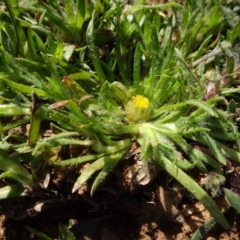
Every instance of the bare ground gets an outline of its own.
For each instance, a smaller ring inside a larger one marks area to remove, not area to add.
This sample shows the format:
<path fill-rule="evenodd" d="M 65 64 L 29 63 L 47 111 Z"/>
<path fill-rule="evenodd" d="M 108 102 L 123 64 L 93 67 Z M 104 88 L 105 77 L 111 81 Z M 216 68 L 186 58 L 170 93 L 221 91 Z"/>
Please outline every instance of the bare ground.
<path fill-rule="evenodd" d="M 68 224 L 70 220 L 73 226 L 71 230 L 79 240 L 132 240 L 155 239 L 159 240 L 172 239 L 188 240 L 199 227 L 210 218 L 209 213 L 202 204 L 194 199 L 180 186 L 172 179 L 159 169 L 153 168 L 153 172 L 154 179 L 152 180 L 144 176 L 141 181 L 136 182 L 136 174 L 133 169 L 133 167 L 137 169 L 137 175 L 143 166 L 139 166 L 139 160 L 135 157 L 119 164 L 116 170 L 109 176 L 96 194 L 92 197 L 89 196 L 89 185 L 85 185 L 75 194 L 70 194 L 74 179 L 72 170 L 61 169 L 52 171 L 51 176 L 52 180 L 47 189 L 37 186 L 32 189 L 28 189 L 30 196 L 28 197 L 2 200 L 0 207 L 1 212 L 0 221 L 0 239 L 12 240 L 13 239 L 39 239 L 28 231 L 25 226 L 31 227 L 43 232 L 52 238 L 57 240 L 58 232 L 58 223 Z M 208 233 L 204 239 L 210 240 L 217 239 L 240 239 L 240 217 L 231 209 L 226 215 L 232 229 L 226 231 L 218 225 Z M 227 203 L 222 195 L 216 199 L 220 207 L 225 207 Z"/>

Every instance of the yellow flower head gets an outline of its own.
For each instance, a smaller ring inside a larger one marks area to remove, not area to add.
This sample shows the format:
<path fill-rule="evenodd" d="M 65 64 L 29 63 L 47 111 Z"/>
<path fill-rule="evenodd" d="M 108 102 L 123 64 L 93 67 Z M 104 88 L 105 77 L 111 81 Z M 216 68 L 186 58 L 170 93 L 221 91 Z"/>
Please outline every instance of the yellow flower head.
<path fill-rule="evenodd" d="M 142 95 L 135 95 L 137 96 L 133 96 L 132 99 L 134 107 L 140 109 L 145 109 L 149 107 L 149 99 L 145 97 Z"/>
<path fill-rule="evenodd" d="M 150 110 L 150 106 L 149 99 L 142 95 L 136 95 L 131 98 L 127 104 L 125 108 L 125 111 L 127 115 L 127 119 L 133 122 L 137 122 L 146 120 L 148 118 Z"/>

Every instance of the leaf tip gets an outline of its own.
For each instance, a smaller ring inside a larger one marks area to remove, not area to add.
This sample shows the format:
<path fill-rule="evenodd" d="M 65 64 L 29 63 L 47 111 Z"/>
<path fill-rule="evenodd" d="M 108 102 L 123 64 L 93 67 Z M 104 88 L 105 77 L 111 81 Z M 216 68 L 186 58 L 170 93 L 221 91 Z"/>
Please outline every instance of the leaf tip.
<path fill-rule="evenodd" d="M 72 193 L 75 193 L 81 186 L 82 185 L 76 182 L 73 187 L 72 189 Z"/>

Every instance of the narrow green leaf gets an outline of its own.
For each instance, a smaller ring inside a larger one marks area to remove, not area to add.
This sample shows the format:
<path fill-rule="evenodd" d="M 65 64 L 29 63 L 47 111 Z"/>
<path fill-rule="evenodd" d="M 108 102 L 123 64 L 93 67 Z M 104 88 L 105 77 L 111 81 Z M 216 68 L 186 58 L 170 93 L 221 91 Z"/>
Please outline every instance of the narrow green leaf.
<path fill-rule="evenodd" d="M 122 61 L 121 46 L 121 42 L 119 38 L 117 38 L 116 41 L 115 49 L 116 53 L 117 64 L 119 69 L 120 74 L 122 79 L 122 83 L 123 82 L 125 86 L 129 86 L 129 81 L 126 74 L 124 67 L 123 60 Z"/>
<path fill-rule="evenodd" d="M 42 90 L 37 88 L 31 87 L 33 86 L 28 86 L 24 84 L 21 84 L 11 80 L 4 78 L 6 79 L 2 79 L 4 82 L 5 83 L 14 91 L 24 93 L 30 95 L 31 95 L 33 91 L 39 96 L 42 97 L 46 97 L 46 93 Z"/>
<path fill-rule="evenodd" d="M 28 175 L 26 179 L 26 175 L 22 175 L 17 173 L 18 172 L 8 171 L 7 171 L 1 174 L 0 175 L 0 179 L 6 178 L 13 179 L 22 184 L 23 185 L 27 185 L 25 184 L 29 182 L 29 180 Z"/>
<path fill-rule="evenodd" d="M 38 35 L 34 30 L 34 28 L 32 28 L 29 30 L 29 34 L 28 38 L 30 38 L 33 40 L 27 39 L 31 41 L 32 41 L 33 47 L 32 51 L 33 50 L 35 49 L 35 54 L 33 54 L 34 58 L 32 59 L 37 60 L 39 59 L 39 56 L 37 54 L 38 51 L 40 51 L 44 53 L 46 53 L 46 45 L 41 38 L 41 35 Z"/>
<path fill-rule="evenodd" d="M 72 34 L 69 31 L 69 30 L 65 23 L 65 19 L 59 15 L 58 15 L 56 10 L 51 6 L 48 4 L 44 3 L 44 6 L 47 10 L 47 14 L 48 16 L 52 21 L 53 22 L 60 28 L 67 32 L 67 33 Z"/>
<path fill-rule="evenodd" d="M 30 71 L 44 71 L 46 73 L 48 70 L 46 65 L 42 63 L 38 62 L 39 60 L 39 59 L 36 61 L 28 60 L 30 59 L 20 58 L 15 58 L 16 63 L 24 67 L 25 68 L 26 68 Z M 29 52 L 31 52 L 30 50 Z"/>
<path fill-rule="evenodd" d="M 191 54 L 190 54 L 189 58 L 194 59 L 194 60 L 199 58 L 203 56 L 206 51 L 207 47 L 208 49 L 209 43 L 211 40 L 212 42 L 212 37 L 213 37 L 211 33 L 203 42 L 199 47 L 196 52 L 195 52 Z"/>
<path fill-rule="evenodd" d="M 59 232 L 59 236 L 58 240 L 75 240 L 75 237 L 73 233 L 71 233 L 69 229 L 64 225 L 60 223 L 58 226 Z"/>
<path fill-rule="evenodd" d="M 85 117 L 88 121 L 83 124 L 82 123 L 79 119 L 77 119 L 71 115 L 64 114 L 60 112 L 47 109 L 43 109 L 43 119 L 52 121 L 57 122 L 60 126 L 66 130 L 68 130 L 72 131 L 72 130 L 76 131 L 80 133 L 87 138 L 91 138 L 91 137 L 95 138 L 96 137 L 96 133 L 93 129 L 89 118 Z"/>
<path fill-rule="evenodd" d="M 228 74 L 232 74 L 234 70 L 235 65 L 235 61 L 233 56 L 227 56 L 227 65 L 226 69 Z"/>
<path fill-rule="evenodd" d="M 79 189 L 94 173 L 100 170 L 104 167 L 107 162 L 107 161 L 111 161 L 111 156 L 104 156 L 95 161 L 83 171 L 74 184 L 72 191 L 73 193 Z"/>
<path fill-rule="evenodd" d="M 33 30 L 29 29 L 28 30 L 28 35 L 27 39 L 28 49 L 28 53 L 32 60 L 35 60 L 37 57 L 37 53 L 35 44 L 33 39 L 32 32 L 33 34 Z"/>
<path fill-rule="evenodd" d="M 165 72 L 166 75 L 169 74 L 169 70 L 168 69 L 170 69 L 170 64 L 172 64 L 172 60 L 174 52 L 174 46 L 173 44 L 167 48 L 167 55 L 164 57 L 163 62 L 161 65 L 161 74 L 163 73 L 164 69 L 167 69 Z M 177 71 L 178 71 L 178 69 L 174 70 Z M 172 81 L 174 80 L 176 79 L 172 79 Z M 171 77 L 173 77 L 172 74 Z M 177 84 L 177 79 L 176 82 Z"/>
<path fill-rule="evenodd" d="M 223 144 L 215 140 L 215 142 L 218 148 L 222 154 L 231 159 L 235 161 L 240 162 L 240 153 L 238 151 L 234 150 L 231 148 L 230 148 Z M 196 136 L 191 135 L 187 136 L 187 137 L 195 141 L 197 141 L 203 144 L 207 144 L 206 143 L 202 138 L 201 136 Z"/>
<path fill-rule="evenodd" d="M 212 116 L 217 116 L 213 109 L 212 108 L 209 104 L 203 101 L 199 100 L 190 100 L 186 101 L 186 104 L 188 104 L 196 106 L 202 109 L 207 112 Z M 194 113 L 193 114 L 194 116 Z"/>
<path fill-rule="evenodd" d="M 85 0 L 78 0 L 77 3 L 77 10 L 78 8 L 76 19 L 76 25 L 79 30 L 79 32 L 84 22 L 86 13 L 86 5 Z"/>
<path fill-rule="evenodd" d="M 53 35 L 51 34 L 53 33 L 44 27 L 38 25 L 34 25 L 30 27 L 32 28 L 31 29 L 35 30 L 40 33 L 44 33 L 45 35 L 49 36 Z"/>
<path fill-rule="evenodd" d="M 174 94 L 179 91 L 180 84 L 179 83 L 177 79 L 173 78 L 173 76 L 169 76 L 168 74 L 164 74 L 167 72 L 163 70 L 161 73 L 161 75 L 155 86 L 155 89 L 158 89 L 158 91 L 154 91 L 151 93 L 151 97 L 153 102 L 157 103 L 157 106 L 162 106 L 162 104 Z M 167 111 L 171 109 L 184 107 L 185 103 L 180 103 L 178 104 L 170 105 L 164 104 L 166 105 L 158 109 L 154 110 L 154 115 L 157 116 L 157 115 Z M 165 60 L 167 61 L 169 61 L 165 59 L 164 62 L 163 64 L 167 63 Z"/>
<path fill-rule="evenodd" d="M 239 35 L 240 29 L 240 22 L 238 22 L 234 27 L 232 32 L 231 39 L 231 43 L 233 44 L 234 43 L 236 39 L 240 37 Z"/>
<path fill-rule="evenodd" d="M 115 154 L 115 153 L 123 150 L 129 147 L 131 143 L 131 140 L 128 138 L 125 139 L 114 142 L 112 142 L 108 145 L 104 145 L 99 142 L 95 142 L 97 143 L 92 146 L 92 148 L 93 150 L 99 153 L 108 154 Z"/>
<path fill-rule="evenodd" d="M 174 135 L 170 136 L 170 137 L 174 143 L 175 143 L 179 146 L 180 146 L 183 151 L 187 154 L 192 162 L 196 164 L 200 171 L 204 173 L 208 173 L 208 171 L 206 167 L 205 166 L 202 161 L 205 161 L 205 158 L 202 158 L 201 152 L 199 152 L 188 144 L 181 136 Z"/>
<path fill-rule="evenodd" d="M 187 62 L 185 59 L 184 55 L 183 54 L 179 49 L 175 48 L 175 53 L 176 57 L 180 60 L 183 65 L 188 72 L 191 77 L 197 81 L 198 81 L 198 78 L 194 75 L 193 71 L 191 71 Z M 189 91 L 190 93 L 191 91 L 191 85 L 190 85 L 192 81 L 187 80 L 187 85 L 188 83 L 187 87 Z"/>
<path fill-rule="evenodd" d="M 199 240 L 203 239 L 203 238 L 209 231 L 215 227 L 217 223 L 216 222 L 214 218 L 211 218 L 207 221 L 195 231 L 195 232 L 192 237 L 191 240 Z M 228 208 L 225 210 L 221 212 L 226 213 L 226 211 L 230 208 Z"/>
<path fill-rule="evenodd" d="M 0 105 L 0 116 L 13 116 L 26 115 L 30 115 L 31 113 L 30 108 L 22 107 L 14 104 L 11 104 L 7 105 Z"/>
<path fill-rule="evenodd" d="M 66 166 L 70 165 L 83 163 L 85 162 L 92 161 L 99 158 L 103 157 L 103 154 L 97 154 L 93 155 L 88 155 L 80 157 L 69 159 L 59 162 L 55 162 L 54 165 L 61 166 Z"/>
<path fill-rule="evenodd" d="M 176 8 L 180 8 L 183 7 L 179 4 L 171 2 L 171 3 L 149 5 L 136 5 L 128 8 L 126 12 L 128 13 L 126 14 L 132 14 L 136 12 L 141 11 L 148 9 L 155 9 L 164 11 L 165 10 L 170 7 Z"/>
<path fill-rule="evenodd" d="M 89 23 L 86 34 L 86 40 L 88 45 L 91 58 L 96 72 L 99 78 L 100 83 L 102 84 L 106 81 L 106 77 L 103 70 L 101 65 L 101 61 L 95 44 L 94 41 L 94 24 L 95 10 L 92 15 L 92 18 L 90 22 Z"/>
<path fill-rule="evenodd" d="M 192 158 L 194 158 L 206 163 L 214 168 L 218 173 L 222 173 L 222 171 L 221 167 L 218 162 L 207 154 L 197 149 L 193 149 L 193 156 L 196 156 Z"/>
<path fill-rule="evenodd" d="M 141 52 L 140 43 L 138 42 L 135 50 L 134 57 L 133 75 L 133 85 L 137 92 L 138 92 L 137 89 L 139 88 L 141 77 Z"/>
<path fill-rule="evenodd" d="M 14 184 L 16 185 L 11 185 L 1 188 L 0 189 L 0 199 L 5 199 L 17 197 L 25 196 L 27 195 L 23 186 L 19 184 Z"/>
<path fill-rule="evenodd" d="M 155 88 L 157 80 L 158 79 L 161 77 L 159 75 L 160 71 L 160 48 L 159 43 L 157 30 L 155 26 L 151 28 L 153 29 L 152 30 L 151 35 L 152 33 L 151 40 L 151 56 L 152 54 L 151 67 L 150 74 L 151 76 L 149 85 L 150 85 L 148 94 L 146 94 L 150 96 Z"/>
<path fill-rule="evenodd" d="M 111 155 L 111 160 L 110 160 L 107 162 L 102 170 L 98 175 L 94 181 L 91 190 L 91 196 L 92 196 L 100 184 L 113 169 L 122 158 L 124 155 L 126 151 L 122 151 L 122 152 L 117 153 L 113 155 Z"/>
<path fill-rule="evenodd" d="M 205 235 L 217 224 L 214 218 L 209 218 L 211 219 L 206 222 L 199 228 L 195 232 L 192 237 L 191 240 L 202 240 Z"/>
<path fill-rule="evenodd" d="M 215 157 L 221 164 L 226 165 L 226 160 L 223 156 L 221 152 L 219 150 L 217 146 L 215 141 L 205 132 L 204 131 L 203 135 L 206 140 L 207 144 L 207 145 L 210 149 Z"/>
<path fill-rule="evenodd" d="M 13 42 L 13 46 L 15 49 L 15 56 L 18 56 L 19 52 L 23 57 L 25 55 L 23 54 L 25 41 L 26 40 L 24 32 L 20 25 L 18 23 L 16 19 L 18 16 L 19 18 L 20 12 L 18 2 L 18 0 L 6 0 L 4 1 L 8 12 L 9 12 L 12 22 L 12 27 L 13 25 L 15 35 L 15 39 L 11 39 L 15 42 Z"/>
<path fill-rule="evenodd" d="M 29 135 L 28 141 L 29 145 L 32 145 L 36 143 L 39 137 L 40 127 L 42 119 L 42 112 L 40 100 L 38 96 L 33 92 L 32 95 L 32 103 L 33 101 L 32 110 L 31 122 L 30 126 Z"/>
<path fill-rule="evenodd" d="M 64 12 L 66 15 L 66 21 L 71 27 L 75 27 L 76 25 L 76 21 L 77 7 L 75 1 L 71 0 L 67 1 L 64 5 Z"/>
<path fill-rule="evenodd" d="M 43 240 L 51 240 L 53 239 L 49 237 L 45 234 L 33 228 L 26 226 L 24 227 L 36 236 L 42 239 Z"/>
<path fill-rule="evenodd" d="M 228 7 L 224 6 L 224 3 L 221 7 L 221 11 L 223 12 L 225 19 L 226 17 L 227 22 L 232 29 L 235 25 L 236 27 L 236 20 L 237 20 L 234 16 L 235 14 L 233 10 Z"/>
<path fill-rule="evenodd" d="M 172 33 L 173 28 L 172 23 L 172 18 L 169 18 L 167 27 L 165 29 L 163 40 L 160 48 L 161 52 L 161 54 L 165 54 L 168 49 L 168 45 L 169 47 L 171 43 Z"/>
<path fill-rule="evenodd" d="M 13 159 L 8 157 L 6 153 L 2 150 L 0 150 L 0 169 L 4 171 L 8 171 L 13 172 L 22 176 L 23 177 L 25 177 L 25 184 L 27 185 L 31 185 L 32 183 L 32 178 L 30 174 L 25 170 L 19 162 Z"/>
<path fill-rule="evenodd" d="M 180 183 L 194 196 L 202 203 L 203 203 L 206 208 L 211 214 L 217 223 L 221 225 L 223 228 L 228 229 L 230 227 L 222 212 L 221 212 L 216 204 L 213 200 L 197 183 L 179 168 L 162 155 L 162 157 L 160 152 L 159 154 L 159 158 L 154 159 L 161 167 Z"/>
<path fill-rule="evenodd" d="M 240 214 L 240 196 L 230 190 L 226 188 L 223 189 L 228 201 L 238 214 Z"/>

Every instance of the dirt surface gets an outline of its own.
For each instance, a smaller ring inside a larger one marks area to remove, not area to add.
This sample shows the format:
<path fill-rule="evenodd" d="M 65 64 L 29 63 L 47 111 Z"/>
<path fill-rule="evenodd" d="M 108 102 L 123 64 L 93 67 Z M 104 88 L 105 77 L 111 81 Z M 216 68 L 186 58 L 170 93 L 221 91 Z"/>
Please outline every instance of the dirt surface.
<path fill-rule="evenodd" d="M 27 197 L 2 200 L 0 204 L 0 240 L 40 239 L 27 230 L 25 226 L 33 228 L 44 233 L 53 239 L 58 239 L 58 223 L 67 225 L 72 224 L 71 230 L 78 240 L 149 240 L 153 239 L 160 240 L 176 239 L 183 240 L 188 240 L 198 228 L 210 218 L 210 214 L 201 203 L 197 201 L 181 186 L 164 172 L 153 162 L 145 162 L 140 160 L 140 150 L 138 146 L 133 144 L 129 153 L 103 183 L 93 197 L 89 196 L 91 181 L 84 185 L 75 193 L 71 193 L 73 185 L 76 179 L 88 163 L 78 168 L 74 167 L 49 168 L 46 175 L 42 179 L 41 184 L 26 189 Z M 240 217 L 231 209 L 226 216 L 232 228 L 227 231 L 216 225 L 204 238 L 208 240 L 219 239 L 240 239 Z M 240 175 L 239 166 L 232 166 L 229 161 L 227 168 L 230 173 L 226 176 L 228 180 L 228 188 L 239 194 L 240 190 Z M 58 159 L 60 160 L 77 157 L 81 154 L 87 154 L 88 149 L 79 149 L 79 147 L 69 146 L 58 150 Z M 218 194 L 215 199 L 220 208 L 225 208 L 227 203 L 222 194 Z M 201 182 L 204 177 L 194 170 L 188 172 L 197 182 Z M 27 138 L 28 127 L 27 125 L 25 130 L 20 127 L 13 129 Z M 47 124 L 42 132 L 42 138 L 52 134 Z M 10 183 L 1 179 L 1 187 Z"/>
<path fill-rule="evenodd" d="M 127 161 L 123 161 L 107 179 L 92 198 L 89 194 L 89 187 L 91 183 L 82 187 L 77 193 L 71 195 L 71 189 L 74 182 L 74 172 L 70 169 L 58 169 L 51 172 L 50 182 L 47 188 L 39 186 L 27 190 L 30 196 L 28 197 L 2 200 L 0 209 L 2 214 L 0 218 L 1 229 L 0 234 L 0 239 L 39 239 L 27 230 L 25 226 L 39 230 L 54 239 L 58 238 L 58 224 L 62 223 L 66 225 L 71 222 L 73 226 L 71 230 L 79 240 L 116 240 L 167 239 L 179 239 L 183 240 L 191 239 L 192 234 L 205 222 L 210 218 L 210 214 L 201 203 L 192 198 L 185 190 L 172 179 L 154 165 L 143 165 L 139 160 L 136 147 L 133 153 L 134 157 L 130 156 Z M 231 230 L 227 231 L 218 226 L 211 230 L 204 239 L 210 240 L 217 239 L 240 239 L 240 217 L 231 209 L 227 214 L 227 218 L 231 226 Z M 221 195 L 215 199 L 221 207 L 225 207 L 227 203 Z"/>

